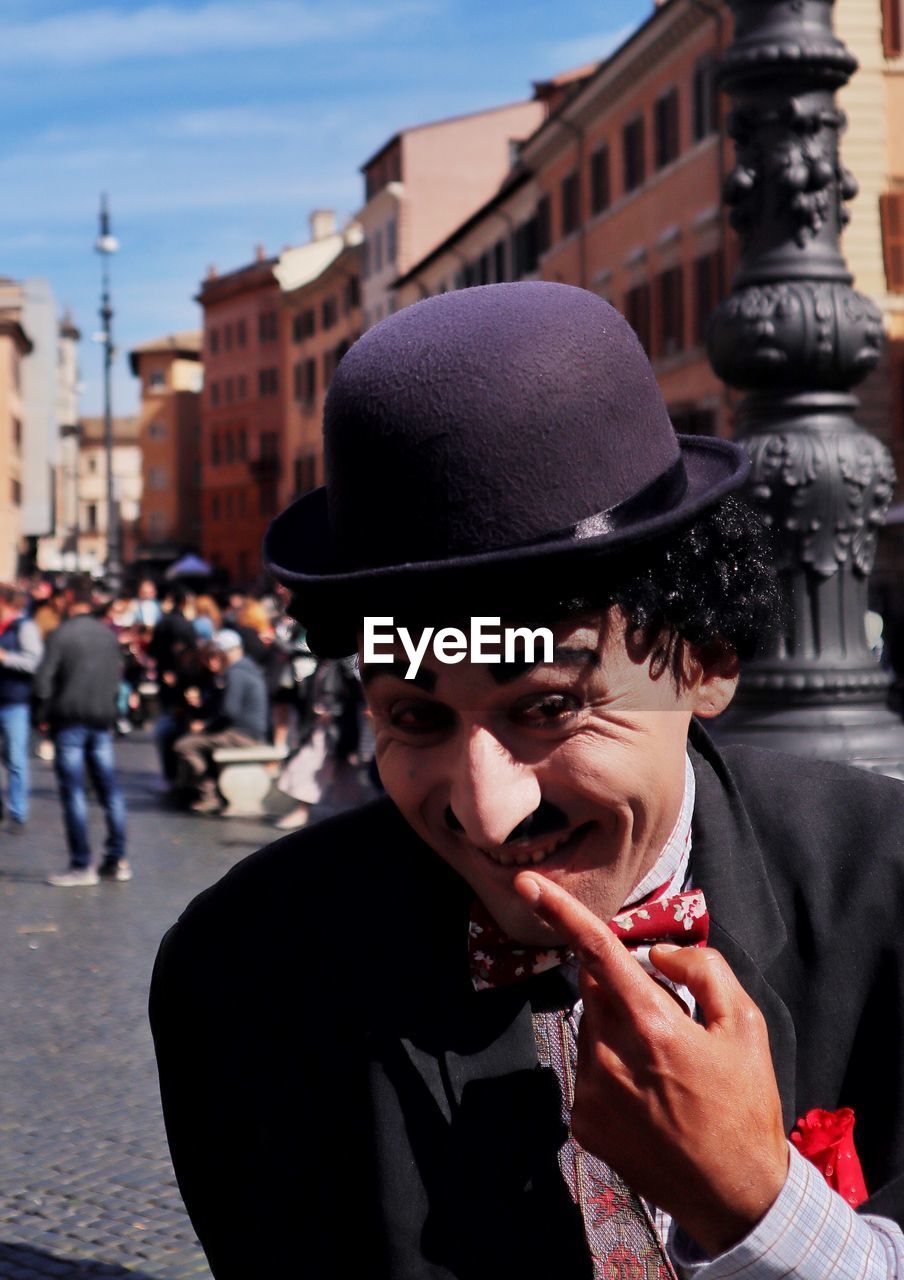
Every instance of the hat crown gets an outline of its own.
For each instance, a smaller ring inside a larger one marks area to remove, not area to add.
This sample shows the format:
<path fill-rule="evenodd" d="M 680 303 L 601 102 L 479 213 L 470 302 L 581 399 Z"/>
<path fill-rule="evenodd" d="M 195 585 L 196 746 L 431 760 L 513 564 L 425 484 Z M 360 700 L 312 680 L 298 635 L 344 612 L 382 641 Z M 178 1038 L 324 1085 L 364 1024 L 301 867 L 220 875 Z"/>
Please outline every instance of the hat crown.
<path fill-rule="evenodd" d="M 328 513 L 338 568 L 348 571 L 481 554 L 541 541 L 632 499 L 680 462 L 678 442 L 647 357 L 628 322 L 606 302 L 585 290 L 553 283 L 535 282 L 480 287 L 437 296 L 398 312 L 363 335 L 338 366 L 327 398 L 324 426 Z"/>

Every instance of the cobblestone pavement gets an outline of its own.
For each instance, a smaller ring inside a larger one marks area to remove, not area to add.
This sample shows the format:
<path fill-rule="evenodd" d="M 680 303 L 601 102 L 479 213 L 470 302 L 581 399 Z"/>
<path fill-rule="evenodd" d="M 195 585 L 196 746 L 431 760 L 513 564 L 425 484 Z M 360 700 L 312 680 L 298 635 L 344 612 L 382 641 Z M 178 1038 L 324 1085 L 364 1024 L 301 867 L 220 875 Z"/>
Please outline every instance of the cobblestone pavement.
<path fill-rule="evenodd" d="M 67 861 L 52 766 L 33 761 L 32 815 L 24 836 L 0 835 L 0 1082 L 0 1280 L 83 1280 L 98 1276 L 153 1280 L 209 1280 L 210 1273 L 179 1198 L 164 1137 L 146 1007 L 149 978 L 159 939 L 187 902 L 238 860 L 278 834 L 265 822 L 201 818 L 168 809 L 159 789 L 153 750 L 145 735 L 134 735 L 117 743 L 117 767 L 127 795 L 132 882 L 77 889 L 57 889 L 42 883 L 48 873 L 65 868 Z M 333 808 L 356 802 L 368 793 L 349 772 L 341 791 L 332 795 Z M 95 853 L 101 849 L 102 813 L 91 806 Z"/>

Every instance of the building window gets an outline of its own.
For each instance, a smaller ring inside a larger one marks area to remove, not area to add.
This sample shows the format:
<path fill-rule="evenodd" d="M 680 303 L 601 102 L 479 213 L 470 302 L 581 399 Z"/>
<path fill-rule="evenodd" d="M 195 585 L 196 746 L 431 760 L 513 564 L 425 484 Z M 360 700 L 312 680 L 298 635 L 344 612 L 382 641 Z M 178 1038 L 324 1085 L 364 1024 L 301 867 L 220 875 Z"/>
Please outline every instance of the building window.
<path fill-rule="evenodd" d="M 154 370 L 150 372 L 148 379 L 148 386 L 149 390 L 157 390 L 162 389 L 166 386 L 166 381 L 164 372 L 160 370 Z"/>
<path fill-rule="evenodd" d="M 684 348 L 684 319 L 683 268 L 679 265 L 660 274 L 657 279 L 657 356 L 670 357 Z"/>
<path fill-rule="evenodd" d="M 317 389 L 317 366 L 315 358 L 309 358 L 304 363 L 303 388 L 303 399 L 306 406 L 311 407 L 315 401 Z"/>
<path fill-rule="evenodd" d="M 712 312 L 723 296 L 723 266 L 721 250 L 696 259 L 694 266 L 694 277 L 695 285 L 694 308 L 695 319 L 694 328 L 694 344 L 701 346 L 705 345 L 709 318 Z"/>
<path fill-rule="evenodd" d="M 220 463 L 220 439 L 218 433 L 213 433 L 211 437 L 211 464 L 217 467 Z"/>
<path fill-rule="evenodd" d="M 321 323 L 322 329 L 326 330 L 332 327 L 338 320 L 338 305 L 336 295 L 331 295 L 322 301 L 321 308 Z"/>
<path fill-rule="evenodd" d="M 494 277 L 497 282 L 503 282 L 507 279 L 506 264 L 506 245 L 504 239 L 500 239 L 495 245 L 493 250 L 494 264 Z M 441 287 L 441 292 L 444 291 Z"/>
<path fill-rule="evenodd" d="M 599 214 L 608 208 L 611 200 L 610 191 L 609 150 L 608 145 L 601 145 L 590 156 L 590 180 L 591 214 Z"/>
<path fill-rule="evenodd" d="M 235 457 L 234 448 L 234 439 L 231 431 L 224 434 L 223 447 L 224 462 L 228 464 L 233 462 Z"/>
<path fill-rule="evenodd" d="M 220 387 L 218 382 L 212 382 L 210 386 L 210 391 L 211 407 L 217 407 L 220 402 Z"/>
<path fill-rule="evenodd" d="M 97 504 L 93 503 L 89 503 L 86 507 L 86 520 L 88 532 L 93 533 L 97 532 L 98 526 L 98 519 Z"/>
<path fill-rule="evenodd" d="M 679 155 L 679 100 L 677 88 L 673 88 L 654 102 L 654 131 L 656 168 L 660 169 L 673 162 Z"/>
<path fill-rule="evenodd" d="M 220 516 L 220 500 L 219 495 L 215 494 L 211 496 L 211 518 L 214 520 L 218 520 Z"/>
<path fill-rule="evenodd" d="M 344 289 L 344 314 L 348 315 L 352 310 L 360 305 L 360 281 L 358 275 L 352 275 L 347 280 Z"/>
<path fill-rule="evenodd" d="M 262 343 L 275 340 L 278 335 L 278 316 L 275 310 L 261 312 L 258 317 L 258 327 L 259 341 Z"/>
<path fill-rule="evenodd" d="M 148 485 L 151 490 L 164 490 L 167 486 L 167 471 L 165 467 L 159 466 L 152 466 L 147 470 Z"/>
<path fill-rule="evenodd" d="M 246 346 L 247 338 L 247 334 L 246 323 L 244 319 L 241 319 L 236 322 L 236 346 L 242 348 Z"/>
<path fill-rule="evenodd" d="M 97 457 L 93 454 L 88 457 L 88 470 L 90 474 L 96 474 L 97 470 Z"/>
<path fill-rule="evenodd" d="M 637 335 L 645 351 L 650 355 L 651 339 L 651 292 L 649 283 L 642 283 L 629 290 L 625 295 L 624 314 L 629 323 Z"/>
<path fill-rule="evenodd" d="M 693 82 L 693 136 L 696 143 L 719 129 L 719 99 L 716 78 L 716 61 L 711 55 L 697 61 L 694 71 Z"/>
<path fill-rule="evenodd" d="M 513 238 L 513 273 L 515 280 L 535 271 L 538 263 L 539 223 L 538 214 L 516 228 Z"/>
<path fill-rule="evenodd" d="M 226 518 L 229 519 L 233 517 L 233 494 L 231 490 L 224 495 L 224 509 Z"/>
<path fill-rule="evenodd" d="M 239 375 L 237 379 L 237 399 L 241 401 L 247 397 L 247 379 L 245 375 Z"/>
<path fill-rule="evenodd" d="M 323 384 L 325 391 L 328 387 L 337 363 L 335 350 L 325 351 L 322 358 L 323 376 Z"/>
<path fill-rule="evenodd" d="M 210 328 L 208 337 L 210 354 L 216 354 L 219 350 L 219 331 L 214 328 Z"/>
<path fill-rule="evenodd" d="M 887 289 L 893 293 L 904 293 L 904 192 L 887 192 L 880 195 L 879 201 L 883 246 L 883 255 Z"/>
<path fill-rule="evenodd" d="M 21 506 L 21 485 L 18 479 L 11 478 L 11 501 L 14 506 Z"/>
<path fill-rule="evenodd" d="M 148 439 L 156 441 L 163 441 L 166 437 L 166 428 L 164 423 L 155 419 L 148 426 Z"/>
<path fill-rule="evenodd" d="M 232 378 L 227 378 L 224 383 L 225 403 L 229 404 L 233 403 L 234 393 L 234 383 Z"/>
<path fill-rule="evenodd" d="M 166 523 L 164 513 L 157 511 L 148 514 L 148 532 L 151 539 L 156 540 L 164 536 L 166 529 Z"/>
<path fill-rule="evenodd" d="M 713 409 L 701 408 L 695 406 L 687 407 L 675 407 L 669 406 L 669 415 L 676 432 L 682 434 L 715 436 L 717 432 L 717 415 Z"/>
<path fill-rule="evenodd" d="M 624 189 L 626 193 L 635 190 L 645 181 L 645 170 L 644 122 L 642 115 L 629 122 L 623 127 Z"/>
<path fill-rule="evenodd" d="M 543 195 L 537 202 L 535 219 L 532 220 L 535 227 L 535 252 L 537 256 L 548 251 L 552 243 L 552 220 L 551 201 L 549 195 Z"/>
<path fill-rule="evenodd" d="M 382 270 L 383 264 L 383 234 L 381 229 L 377 229 L 374 234 L 373 245 L 373 269 L 374 273 L 378 273 Z"/>
<path fill-rule="evenodd" d="M 233 328 L 232 324 L 226 324 L 223 331 L 224 347 L 224 351 L 229 351 L 232 349 L 233 341 Z"/>
<path fill-rule="evenodd" d="M 13 440 L 16 450 L 21 450 L 22 440 L 22 424 L 21 420 L 14 416 L 13 421 Z"/>
<path fill-rule="evenodd" d="M 258 392 L 261 397 L 278 394 L 278 370 L 274 367 L 258 370 Z"/>
<path fill-rule="evenodd" d="M 362 275 L 365 280 L 370 276 L 370 246 L 369 241 L 364 240 L 361 247 L 361 256 Z"/>
<path fill-rule="evenodd" d="M 237 457 L 239 461 L 247 461 L 247 429 L 244 427 L 239 427 L 237 433 Z"/>
<path fill-rule="evenodd" d="M 568 236 L 578 229 L 580 222 L 580 201 L 579 174 L 575 170 L 561 181 L 561 222 L 562 236 Z"/>
<path fill-rule="evenodd" d="M 293 318 L 292 325 L 293 342 L 298 343 L 313 336 L 316 330 L 316 313 L 312 307 L 296 314 Z"/>
<path fill-rule="evenodd" d="M 316 459 L 312 454 L 302 457 L 295 457 L 294 462 L 294 484 L 296 496 L 300 496 L 312 489 L 316 486 Z"/>
<path fill-rule="evenodd" d="M 395 263 L 397 254 L 397 223 L 395 218 L 391 218 L 386 225 L 386 260 L 389 265 Z"/>

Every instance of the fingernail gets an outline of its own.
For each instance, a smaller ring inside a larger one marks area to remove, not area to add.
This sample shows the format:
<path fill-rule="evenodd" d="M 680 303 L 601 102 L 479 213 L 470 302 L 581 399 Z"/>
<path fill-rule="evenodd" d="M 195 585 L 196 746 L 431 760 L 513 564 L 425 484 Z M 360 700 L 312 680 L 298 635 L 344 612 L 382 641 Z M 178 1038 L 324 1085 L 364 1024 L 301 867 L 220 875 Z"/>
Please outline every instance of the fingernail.
<path fill-rule="evenodd" d="M 683 948 L 675 944 L 667 943 L 656 943 L 656 949 L 661 953 L 671 953 L 679 951 Z"/>
<path fill-rule="evenodd" d="M 522 895 L 529 904 L 534 905 L 539 901 L 541 894 L 541 887 L 539 882 L 532 877 L 524 875 L 518 876 L 515 883 Z"/>

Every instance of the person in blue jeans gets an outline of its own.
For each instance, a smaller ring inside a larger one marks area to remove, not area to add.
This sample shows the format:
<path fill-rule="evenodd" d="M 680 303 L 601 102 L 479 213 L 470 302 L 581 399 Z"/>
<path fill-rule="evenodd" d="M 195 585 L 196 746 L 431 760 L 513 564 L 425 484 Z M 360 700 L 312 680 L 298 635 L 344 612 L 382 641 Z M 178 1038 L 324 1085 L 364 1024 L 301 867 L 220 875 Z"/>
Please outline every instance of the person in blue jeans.
<path fill-rule="evenodd" d="M 28 817 L 29 785 L 30 708 L 34 674 L 42 658 L 43 646 L 40 630 L 32 620 L 22 615 L 17 591 L 9 584 L 0 584 L 0 751 L 7 778 L 8 833 L 21 835 Z"/>
<path fill-rule="evenodd" d="M 50 634 L 43 659 L 35 675 L 35 695 L 39 709 L 39 719 L 49 725 L 55 744 L 55 764 L 69 852 L 69 869 L 48 877 L 48 883 L 62 888 L 95 885 L 102 878 L 126 882 L 132 875 L 126 856 L 126 806 L 114 772 L 113 737 L 122 664 L 121 650 L 113 631 L 93 616 L 91 582 L 78 580 L 69 588 L 66 620 Z M 85 781 L 88 775 L 105 813 L 107 829 L 106 853 L 98 868 L 93 866 L 89 844 Z"/>

